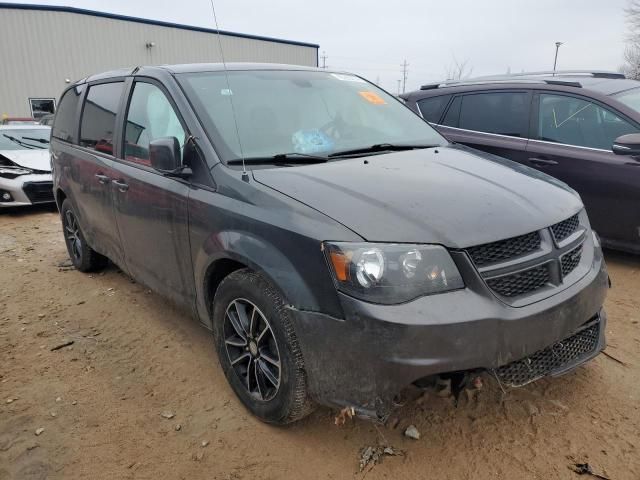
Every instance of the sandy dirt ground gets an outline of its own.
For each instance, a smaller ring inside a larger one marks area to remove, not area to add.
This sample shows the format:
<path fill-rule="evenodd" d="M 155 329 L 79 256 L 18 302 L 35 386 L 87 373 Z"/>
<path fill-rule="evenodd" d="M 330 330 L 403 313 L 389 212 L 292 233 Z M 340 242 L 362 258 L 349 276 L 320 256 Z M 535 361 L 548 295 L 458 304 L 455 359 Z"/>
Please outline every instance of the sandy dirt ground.
<path fill-rule="evenodd" d="M 542 381 L 504 394 L 488 377 L 477 398 L 469 400 L 464 395 L 456 408 L 451 398 L 411 391 L 397 413 L 398 425 L 394 428 L 353 419 L 341 427 L 334 425 L 335 412 L 321 408 L 305 420 L 284 429 L 266 425 L 252 417 L 234 397 L 219 367 L 209 333 L 185 315 L 111 266 L 100 274 L 86 275 L 69 268 L 57 212 L 42 208 L 0 214 L 0 479 L 340 479 L 344 478 L 393 479 L 583 479 L 569 468 L 576 463 L 588 463 L 594 472 L 612 480 L 640 479 L 640 258 L 611 252 L 607 256 L 613 287 L 607 300 L 609 353 L 564 377 Z M 389 446 L 402 455 L 384 457 L 382 463 L 359 470 L 361 451 L 368 446 Z M 413 423 L 421 434 L 419 441 L 406 438 L 402 432 Z M 50 350 L 69 340 L 74 344 L 54 351 Z"/>

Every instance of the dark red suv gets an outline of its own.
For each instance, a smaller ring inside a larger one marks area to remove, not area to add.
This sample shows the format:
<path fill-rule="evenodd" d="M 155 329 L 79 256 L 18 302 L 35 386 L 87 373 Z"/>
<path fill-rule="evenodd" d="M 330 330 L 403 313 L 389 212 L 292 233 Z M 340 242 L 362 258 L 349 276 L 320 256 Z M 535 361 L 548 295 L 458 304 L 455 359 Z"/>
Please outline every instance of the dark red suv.
<path fill-rule="evenodd" d="M 451 141 L 498 155 L 545 172 L 565 182 L 581 195 L 594 229 L 602 236 L 603 245 L 617 249 L 640 253 L 640 127 L 640 82 L 624 78 L 622 74 L 610 72 L 545 72 L 481 78 L 424 85 L 420 90 L 403 95 L 406 104 L 434 126 Z"/>

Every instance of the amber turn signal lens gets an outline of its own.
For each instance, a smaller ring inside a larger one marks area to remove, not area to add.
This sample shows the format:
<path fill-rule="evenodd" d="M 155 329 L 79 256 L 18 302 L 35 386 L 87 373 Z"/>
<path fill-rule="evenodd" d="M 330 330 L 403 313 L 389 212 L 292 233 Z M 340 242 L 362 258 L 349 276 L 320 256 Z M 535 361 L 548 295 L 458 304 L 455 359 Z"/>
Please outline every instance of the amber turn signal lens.
<path fill-rule="evenodd" d="M 332 251 L 331 250 L 330 255 L 331 261 L 335 272 L 336 278 L 340 281 L 347 281 L 348 276 L 349 260 L 342 252 Z"/>

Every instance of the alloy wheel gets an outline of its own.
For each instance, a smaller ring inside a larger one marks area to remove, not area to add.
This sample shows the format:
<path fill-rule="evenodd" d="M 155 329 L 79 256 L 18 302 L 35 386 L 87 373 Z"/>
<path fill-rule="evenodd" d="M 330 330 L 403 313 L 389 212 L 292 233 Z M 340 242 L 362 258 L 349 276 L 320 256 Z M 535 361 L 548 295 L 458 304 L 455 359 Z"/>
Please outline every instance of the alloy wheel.
<path fill-rule="evenodd" d="M 238 298 L 230 302 L 226 310 L 224 322 L 224 339 L 227 356 L 234 371 L 243 384 L 248 393 L 255 398 L 262 401 L 269 401 L 277 394 L 281 380 L 281 361 L 277 343 L 272 328 L 265 316 L 254 303 L 242 298 Z"/>
<path fill-rule="evenodd" d="M 65 235 L 68 241 L 72 255 L 76 261 L 80 261 L 82 254 L 82 242 L 80 238 L 80 233 L 78 224 L 76 218 L 71 210 L 67 210 L 65 213 L 65 223 L 64 227 L 65 231 Z"/>

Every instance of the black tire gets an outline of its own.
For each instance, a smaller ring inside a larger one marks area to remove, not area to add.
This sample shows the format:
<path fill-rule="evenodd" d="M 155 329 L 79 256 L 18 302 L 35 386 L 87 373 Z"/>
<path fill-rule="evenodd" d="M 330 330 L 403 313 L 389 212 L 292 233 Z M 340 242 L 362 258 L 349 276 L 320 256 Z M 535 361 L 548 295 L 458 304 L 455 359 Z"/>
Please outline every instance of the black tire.
<path fill-rule="evenodd" d="M 107 264 L 108 260 L 107 258 L 93 250 L 87 243 L 78 223 L 77 218 L 71 204 L 68 199 L 65 199 L 62 204 L 60 212 L 61 212 L 63 231 L 66 246 L 71 260 L 75 268 L 82 272 L 89 272 L 101 269 Z"/>
<path fill-rule="evenodd" d="M 223 279 L 216 292 L 213 304 L 213 323 L 214 339 L 219 359 L 225 375 L 233 390 L 248 410 L 265 422 L 282 425 L 296 421 L 311 413 L 314 404 L 308 399 L 306 377 L 302 354 L 293 329 L 289 311 L 285 307 L 286 303 L 279 292 L 261 275 L 248 269 L 240 269 Z M 273 381 L 277 373 L 278 377 L 277 388 Z M 279 367 L 272 361 L 279 357 Z M 243 309 L 245 322 L 241 321 Z M 232 358 L 236 360 L 232 365 Z"/>

